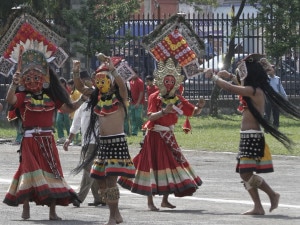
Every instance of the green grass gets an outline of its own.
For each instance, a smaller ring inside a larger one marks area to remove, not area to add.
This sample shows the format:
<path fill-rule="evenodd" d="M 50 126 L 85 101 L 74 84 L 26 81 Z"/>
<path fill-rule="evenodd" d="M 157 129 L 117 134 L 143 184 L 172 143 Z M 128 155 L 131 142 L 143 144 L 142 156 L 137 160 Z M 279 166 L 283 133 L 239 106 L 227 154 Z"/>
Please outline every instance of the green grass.
<path fill-rule="evenodd" d="M 175 129 L 175 133 L 178 144 L 184 149 L 204 150 L 218 152 L 237 152 L 239 143 L 239 134 L 241 119 L 241 115 L 221 115 L 217 118 L 208 116 L 191 117 L 190 120 L 192 127 L 191 133 L 185 134 L 181 128 L 184 122 L 185 118 L 181 117 L 178 122 Z M 299 133 L 300 121 L 293 120 L 284 116 L 280 116 L 280 130 L 286 134 L 289 138 L 295 142 L 295 145 L 292 151 L 287 150 L 284 146 L 269 134 L 265 134 L 267 144 L 268 144 L 271 150 L 272 154 L 281 155 L 300 155 L 300 146 Z M 137 145 L 142 138 L 141 132 L 137 137 L 128 137 L 128 145 Z"/>
<path fill-rule="evenodd" d="M 180 118 L 175 128 L 175 133 L 178 144 L 184 149 L 190 149 L 211 151 L 218 152 L 238 152 L 239 134 L 241 119 L 241 115 L 221 115 L 217 118 L 206 116 L 193 117 L 189 119 L 192 127 L 191 133 L 185 134 L 181 128 L 185 120 L 184 116 Z M 285 149 L 283 145 L 270 135 L 266 134 L 266 140 L 273 154 L 278 155 L 300 155 L 300 147 L 299 132 L 300 122 L 281 115 L 280 120 L 280 130 L 287 135 L 290 139 L 294 141 L 295 145 L 292 151 Z M 15 138 L 16 132 L 14 128 L 1 120 L 0 129 L 0 138 Z M 130 136 L 127 138 L 128 144 L 137 147 L 142 139 L 142 132 L 139 132 L 138 136 Z"/>

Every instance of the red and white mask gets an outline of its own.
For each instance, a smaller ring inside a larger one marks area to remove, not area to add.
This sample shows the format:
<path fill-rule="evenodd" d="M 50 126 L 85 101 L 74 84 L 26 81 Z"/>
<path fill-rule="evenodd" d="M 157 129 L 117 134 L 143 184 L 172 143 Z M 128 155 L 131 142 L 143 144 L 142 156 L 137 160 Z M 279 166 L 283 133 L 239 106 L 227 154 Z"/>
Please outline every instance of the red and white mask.
<path fill-rule="evenodd" d="M 168 94 L 174 87 L 176 82 L 176 81 L 174 77 L 175 76 L 169 75 L 168 75 L 164 77 L 163 82 L 163 83 L 166 88 Z"/>
<path fill-rule="evenodd" d="M 43 83 L 45 82 L 44 77 L 44 76 L 41 71 L 34 69 L 30 69 L 25 72 L 22 77 L 22 82 L 25 88 L 25 90 L 34 93 L 39 93 L 42 91 L 43 87 Z"/>

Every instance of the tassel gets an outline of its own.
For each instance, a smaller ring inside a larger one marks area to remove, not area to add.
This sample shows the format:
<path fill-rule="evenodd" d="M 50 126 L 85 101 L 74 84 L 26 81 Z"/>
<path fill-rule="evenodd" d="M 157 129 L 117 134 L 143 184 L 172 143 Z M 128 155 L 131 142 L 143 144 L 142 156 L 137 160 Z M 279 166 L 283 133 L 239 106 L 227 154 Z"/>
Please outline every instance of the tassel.
<path fill-rule="evenodd" d="M 191 127 L 189 120 L 189 119 L 187 116 L 186 119 L 184 123 L 182 128 L 183 130 L 186 134 L 190 132 L 192 128 Z"/>

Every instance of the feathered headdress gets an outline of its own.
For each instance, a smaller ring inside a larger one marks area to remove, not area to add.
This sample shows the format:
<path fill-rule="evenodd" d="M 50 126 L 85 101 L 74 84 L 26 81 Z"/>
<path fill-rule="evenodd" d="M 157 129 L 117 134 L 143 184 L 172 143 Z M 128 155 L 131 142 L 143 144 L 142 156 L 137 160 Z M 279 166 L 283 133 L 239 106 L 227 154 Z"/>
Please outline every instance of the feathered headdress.
<path fill-rule="evenodd" d="M 18 70 L 22 73 L 31 66 L 38 65 L 43 65 L 39 68 L 46 76 L 48 73 L 48 62 L 52 61 L 59 69 L 69 57 L 60 46 L 65 40 L 58 35 L 48 27 L 36 18 L 26 13 L 15 19 L 0 41 L 0 52 L 1 56 L 0 61 L 0 73 L 7 77 L 13 69 L 15 64 L 18 64 Z"/>

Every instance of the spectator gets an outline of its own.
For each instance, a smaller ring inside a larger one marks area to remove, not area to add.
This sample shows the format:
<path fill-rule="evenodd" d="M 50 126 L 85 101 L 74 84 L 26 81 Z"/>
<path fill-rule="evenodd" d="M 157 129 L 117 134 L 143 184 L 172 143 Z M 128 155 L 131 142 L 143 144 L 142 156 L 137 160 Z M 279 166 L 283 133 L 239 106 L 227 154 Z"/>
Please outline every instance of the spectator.
<path fill-rule="evenodd" d="M 212 58 L 217 55 L 217 54 L 214 49 L 213 36 L 211 35 L 209 35 L 207 39 L 206 38 L 204 42 L 205 46 L 205 59 L 208 60 Z"/>
<path fill-rule="evenodd" d="M 129 81 L 129 86 L 127 86 L 130 92 L 130 100 L 128 110 L 129 120 L 128 127 L 129 129 L 125 132 L 129 135 L 138 136 L 138 131 L 142 129 L 141 128 L 143 123 L 144 103 L 145 99 L 144 98 L 144 83 L 142 79 L 139 76 L 138 72 L 136 68 L 133 69 L 134 73 L 130 80 Z"/>
<path fill-rule="evenodd" d="M 288 99 L 287 95 L 282 85 L 280 77 L 276 76 L 275 73 L 275 69 L 274 71 L 273 65 L 269 64 L 269 66 L 266 70 L 267 74 L 268 74 L 270 86 L 278 93 L 281 95 L 286 99 Z M 271 113 L 272 115 L 272 119 L 273 119 L 272 123 L 274 127 L 278 129 L 279 125 L 280 110 L 279 110 L 278 106 L 277 106 L 266 99 L 265 110 L 265 119 L 270 122 L 271 120 Z"/>
<path fill-rule="evenodd" d="M 70 94 L 71 101 L 74 102 L 78 100 L 80 98 L 81 94 L 78 90 L 75 89 L 77 88 L 75 88 L 73 79 L 69 79 L 67 82 L 67 87 Z M 79 133 L 80 132 L 76 133 L 75 138 L 73 140 L 74 144 L 77 145 L 78 145 L 80 141 L 79 140 Z M 70 122 L 71 123 L 72 123 L 74 116 L 75 112 L 73 112 L 69 114 Z"/>
<path fill-rule="evenodd" d="M 69 134 L 70 126 L 70 122 L 69 113 L 65 113 L 58 109 L 57 112 L 56 119 L 56 123 L 57 133 L 58 137 L 57 144 L 64 144 L 64 143 L 66 139 L 64 133 L 65 130 L 68 136 Z M 62 77 L 60 77 L 59 80 L 62 86 L 67 90 L 68 90 L 67 85 L 67 81 Z"/>
<path fill-rule="evenodd" d="M 96 137 L 92 136 L 90 141 L 88 144 L 85 140 L 85 136 L 89 123 L 91 114 L 91 110 L 87 108 L 88 103 L 86 102 L 81 105 L 79 109 L 76 110 L 72 124 L 70 129 L 70 133 L 63 146 L 64 150 L 68 152 L 68 147 L 73 140 L 77 133 L 81 130 L 82 134 L 82 150 L 86 149 L 84 156 L 84 158 L 88 159 L 96 156 L 96 143 L 95 138 Z M 105 203 L 100 196 L 99 192 L 100 188 L 99 184 L 92 178 L 90 176 L 90 170 L 92 165 L 92 161 L 84 167 L 81 181 L 78 194 L 78 198 L 82 203 L 84 201 L 90 189 L 91 189 L 94 199 L 94 203 L 88 203 L 89 206 L 97 206 L 101 204 L 105 206 Z M 80 208 L 80 202 L 77 200 L 73 201 L 73 205 Z M 98 124 L 96 124 L 96 128 L 98 128 Z M 101 193 L 102 195 L 105 193 Z"/>
<path fill-rule="evenodd" d="M 22 140 L 23 135 L 22 126 L 22 119 L 21 121 L 19 110 L 14 108 L 15 107 L 10 107 L 7 118 L 8 118 L 8 121 L 11 122 L 16 129 L 16 135 L 15 139 L 12 143 L 12 145 L 20 145 L 20 144 Z"/>
<path fill-rule="evenodd" d="M 154 83 L 154 77 L 150 75 L 148 75 L 148 77 L 147 75 L 145 79 L 146 83 L 146 92 L 147 94 L 146 99 L 148 100 L 150 95 L 155 92 L 159 90 L 157 86 Z"/>

